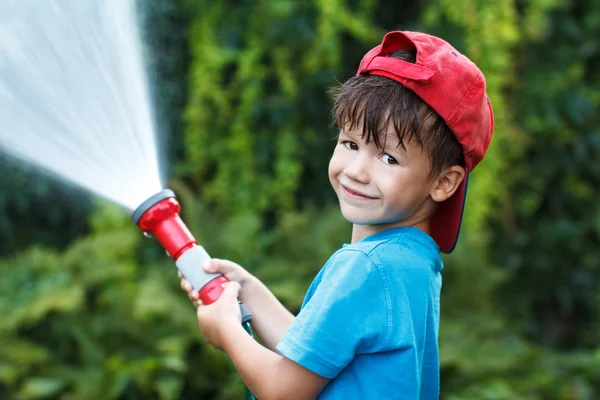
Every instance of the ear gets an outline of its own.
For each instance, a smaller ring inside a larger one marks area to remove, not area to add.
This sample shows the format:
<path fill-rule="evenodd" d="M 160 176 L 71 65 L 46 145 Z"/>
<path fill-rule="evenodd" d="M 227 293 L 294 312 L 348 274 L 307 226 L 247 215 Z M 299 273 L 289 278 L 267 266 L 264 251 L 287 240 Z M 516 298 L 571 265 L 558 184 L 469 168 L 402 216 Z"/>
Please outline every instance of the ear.
<path fill-rule="evenodd" d="M 438 203 L 446 200 L 452 196 L 458 188 L 461 182 L 465 179 L 466 173 L 465 168 L 458 165 L 454 165 L 445 169 L 445 170 L 441 172 L 435 180 L 432 190 L 430 194 L 432 199 Z"/>

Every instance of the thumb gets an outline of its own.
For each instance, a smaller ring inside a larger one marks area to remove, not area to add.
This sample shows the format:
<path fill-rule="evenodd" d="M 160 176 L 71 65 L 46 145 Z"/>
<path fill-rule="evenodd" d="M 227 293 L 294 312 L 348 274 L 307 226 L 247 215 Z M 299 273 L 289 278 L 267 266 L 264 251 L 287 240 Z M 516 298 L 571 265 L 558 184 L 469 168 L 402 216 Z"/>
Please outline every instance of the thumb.
<path fill-rule="evenodd" d="M 238 298 L 239 292 L 241 287 L 239 283 L 232 281 L 224 285 L 224 290 L 221 295 L 222 296 L 219 297 L 227 299 L 225 300 L 231 300 L 229 299 L 235 300 Z"/>
<path fill-rule="evenodd" d="M 204 263 L 203 267 L 207 272 L 211 273 L 216 272 L 220 273 L 224 275 L 235 270 L 235 269 L 239 268 L 239 265 L 231 261 L 221 259 L 213 258 Z"/>

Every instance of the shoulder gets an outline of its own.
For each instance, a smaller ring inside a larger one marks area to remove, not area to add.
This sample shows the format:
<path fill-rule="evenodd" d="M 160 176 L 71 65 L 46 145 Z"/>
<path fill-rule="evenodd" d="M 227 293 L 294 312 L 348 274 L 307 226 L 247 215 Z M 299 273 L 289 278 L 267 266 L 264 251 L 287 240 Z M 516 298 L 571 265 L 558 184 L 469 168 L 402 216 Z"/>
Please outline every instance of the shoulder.
<path fill-rule="evenodd" d="M 333 258 L 340 253 L 347 256 L 352 255 L 356 258 L 368 259 L 370 264 L 381 268 L 389 266 L 398 267 L 403 266 L 407 268 L 418 267 L 425 265 L 430 266 L 435 271 L 440 271 L 443 267 L 439 249 L 431 237 L 416 228 L 396 228 L 377 233 L 351 245 L 347 245 L 334 254 Z"/>
<path fill-rule="evenodd" d="M 371 253 L 368 249 L 357 246 L 350 245 L 337 250 L 328 260 L 325 264 L 321 272 L 321 280 L 329 281 L 334 280 L 338 282 L 350 281 L 358 287 L 362 286 L 366 280 L 378 279 L 379 271 L 376 260 L 371 257 Z"/>

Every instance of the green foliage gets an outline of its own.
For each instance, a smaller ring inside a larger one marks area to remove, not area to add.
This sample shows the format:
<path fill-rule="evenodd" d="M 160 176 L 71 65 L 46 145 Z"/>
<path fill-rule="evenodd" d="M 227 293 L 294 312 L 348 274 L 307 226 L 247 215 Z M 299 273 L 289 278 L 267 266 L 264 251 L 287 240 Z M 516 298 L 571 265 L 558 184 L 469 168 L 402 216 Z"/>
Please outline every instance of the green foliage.
<path fill-rule="evenodd" d="M 0 380 L 9 398 L 36 399 L 60 395 L 63 399 L 132 398 L 146 398 L 150 396 L 163 399 L 178 398 L 183 391 L 186 374 L 193 370 L 194 363 L 186 359 L 191 353 L 216 366 L 214 377 L 209 370 L 191 383 L 196 390 L 203 389 L 210 393 L 211 382 L 220 376 L 227 361 L 213 350 L 198 347 L 199 334 L 195 322 L 193 309 L 180 293 L 174 267 L 169 262 L 146 265 L 137 262 L 135 255 L 141 234 L 129 223 L 128 228 L 93 234 L 76 242 L 63 254 L 47 249 L 34 248 L 3 263 L 0 268 L 3 278 L 0 284 L 0 307 L 3 317 L 0 335 L 4 338 L 0 353 Z"/>
<path fill-rule="evenodd" d="M 513 277 L 504 290 L 523 293 L 506 305 L 511 317 L 529 321 L 523 328 L 526 333 L 553 347 L 593 350 L 598 344 L 599 314 L 600 256 L 596 250 L 600 245 L 598 194 L 600 147 L 600 118 L 597 111 L 600 105 L 600 79 L 596 71 L 600 61 L 600 5 L 593 1 L 562 4 L 548 16 L 544 40 L 536 40 L 520 47 L 517 55 L 522 60 L 521 81 L 528 84 L 514 86 L 514 115 L 527 134 L 516 163 L 526 164 L 528 168 L 516 168 L 507 187 L 509 194 L 503 215 L 504 219 L 492 231 L 495 235 L 494 259 L 511 269 Z"/>
<path fill-rule="evenodd" d="M 465 1 L 460 8 L 449 2 L 433 6 L 424 13 L 424 22 L 443 37 L 446 30 L 457 36 L 459 48 L 472 58 L 485 72 L 496 119 L 495 135 L 489 153 L 473 175 L 460 247 L 447 261 L 444 300 L 447 312 L 442 318 L 441 342 L 443 391 L 461 399 L 589 399 L 598 394 L 600 361 L 594 349 L 597 345 L 599 261 L 593 250 L 600 244 L 596 223 L 597 206 L 592 203 L 593 183 L 600 180 L 590 163 L 597 157 L 597 146 L 588 144 L 599 140 L 598 121 L 590 94 L 598 91 L 598 80 L 589 79 L 586 88 L 585 69 L 591 67 L 588 60 L 598 56 L 598 47 L 583 58 L 580 48 L 597 38 L 600 15 L 597 5 L 566 5 L 552 1 L 528 1 L 521 8 L 508 2 L 482 3 Z M 562 32 L 568 26 L 580 28 L 579 45 Z M 586 148 L 579 157 L 564 147 Z M 580 125 L 572 122 L 575 115 Z"/>
<path fill-rule="evenodd" d="M 91 222 L 98 231 L 75 242 L 63 253 L 47 249 L 33 248 L 0 264 L 0 312 L 3 316 L 0 332 L 3 344 L 0 348 L 0 386 L 8 398 L 25 399 L 57 398 L 68 399 L 186 398 L 193 395 L 201 398 L 228 399 L 239 398 L 241 386 L 225 356 L 204 344 L 196 325 L 193 308 L 178 286 L 175 267 L 164 255 L 159 262 L 142 262 L 141 248 L 159 246 L 143 237 L 124 215 L 119 216 L 112 206 L 103 206 L 97 214 L 98 219 L 109 223 Z M 202 221 L 203 231 L 196 236 L 205 239 L 206 248 L 215 255 L 231 254 L 272 287 L 290 309 L 297 311 L 310 276 L 316 272 L 332 247 L 347 236 L 347 226 L 339 216 L 331 212 L 321 216 L 315 212 L 285 215 L 282 227 L 271 233 L 270 240 L 257 241 L 257 234 L 238 235 L 234 244 L 222 239 L 231 235 L 232 226 L 220 224 L 193 204 L 185 204 Z M 252 232 L 256 223 L 240 217 L 234 224 L 239 232 Z M 307 238 L 298 242 L 297 229 L 307 232 Z M 320 245 L 315 247 L 311 239 L 318 239 Z M 190 227 L 198 222 L 191 219 Z M 316 217 L 321 222 L 312 224 Z"/>
<path fill-rule="evenodd" d="M 191 32 L 193 59 L 191 72 L 190 99 L 186 114 L 188 123 L 185 139 L 187 153 L 185 174 L 200 191 L 203 199 L 215 205 L 218 212 L 228 216 L 241 210 L 252 213 L 289 210 L 297 206 L 297 194 L 309 192 L 314 196 L 301 196 L 302 199 L 320 198 L 327 185 L 326 162 L 330 146 L 328 142 L 335 134 L 330 130 L 329 101 L 325 93 L 340 70 L 346 77 L 355 66 L 341 65 L 342 39 L 375 41 L 382 31 L 373 27 L 369 17 L 373 2 L 361 1 L 355 13 L 340 2 L 330 1 L 303 2 L 283 1 L 260 1 L 233 8 L 226 2 L 195 2 L 198 13 Z"/>
<path fill-rule="evenodd" d="M 54 177 L 50 177 L 31 167 L 23 165 L 7 155 L 0 153 L 0 173 L 2 177 L 0 181 L 0 255 L 10 255 L 33 244 L 40 244 L 62 248 L 77 236 L 84 234 L 87 230 L 86 217 L 92 210 L 88 194 L 79 189 L 68 186 Z M 60 230 L 60 236 L 54 233 Z"/>
<path fill-rule="evenodd" d="M 596 399 L 600 393 L 599 301 L 600 285 L 600 209 L 598 201 L 600 139 L 598 109 L 600 105 L 600 5 L 597 1 L 565 2 L 559 0 L 399 2 L 369 0 L 257 1 L 253 2 L 169 0 L 140 2 L 159 123 L 174 162 L 169 185 L 181 201 L 184 221 L 210 254 L 239 262 L 265 282 L 292 312 L 298 310 L 308 285 L 329 255 L 349 238 L 350 227 L 340 215 L 325 172 L 333 138 L 327 89 L 353 75 L 361 56 L 390 29 L 422 29 L 448 39 L 483 68 L 495 113 L 496 129 L 489 155 L 473 173 L 461 239 L 457 250 L 445 260 L 441 331 L 442 399 L 474 399 L 573 400 Z M 36 175 L 15 170 L 2 183 L 0 238 L 11 257 L 0 261 L 0 398 L 31 399 L 242 399 L 243 385 L 226 357 L 205 344 L 198 331 L 192 307 L 178 286 L 175 268 L 155 240 L 145 240 L 121 210 L 100 202 L 89 220 L 69 202 L 55 208 L 46 207 L 58 192 L 51 184 L 27 185 Z M 92 232 L 70 243 L 71 238 L 88 229 Z M 28 243 L 47 243 L 20 251 Z M 72 191 L 60 196 L 71 199 Z"/>

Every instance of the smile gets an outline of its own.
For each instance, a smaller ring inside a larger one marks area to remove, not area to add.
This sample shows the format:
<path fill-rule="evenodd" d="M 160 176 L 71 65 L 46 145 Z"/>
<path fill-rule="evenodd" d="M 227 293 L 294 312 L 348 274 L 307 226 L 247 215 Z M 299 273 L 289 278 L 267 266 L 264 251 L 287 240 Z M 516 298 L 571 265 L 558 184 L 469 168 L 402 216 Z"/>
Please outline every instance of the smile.
<path fill-rule="evenodd" d="M 340 185 L 342 188 L 345 195 L 350 198 L 358 200 L 373 200 L 377 199 L 376 197 L 372 197 L 367 195 L 360 192 L 355 191 L 349 188 L 344 185 Z"/>

